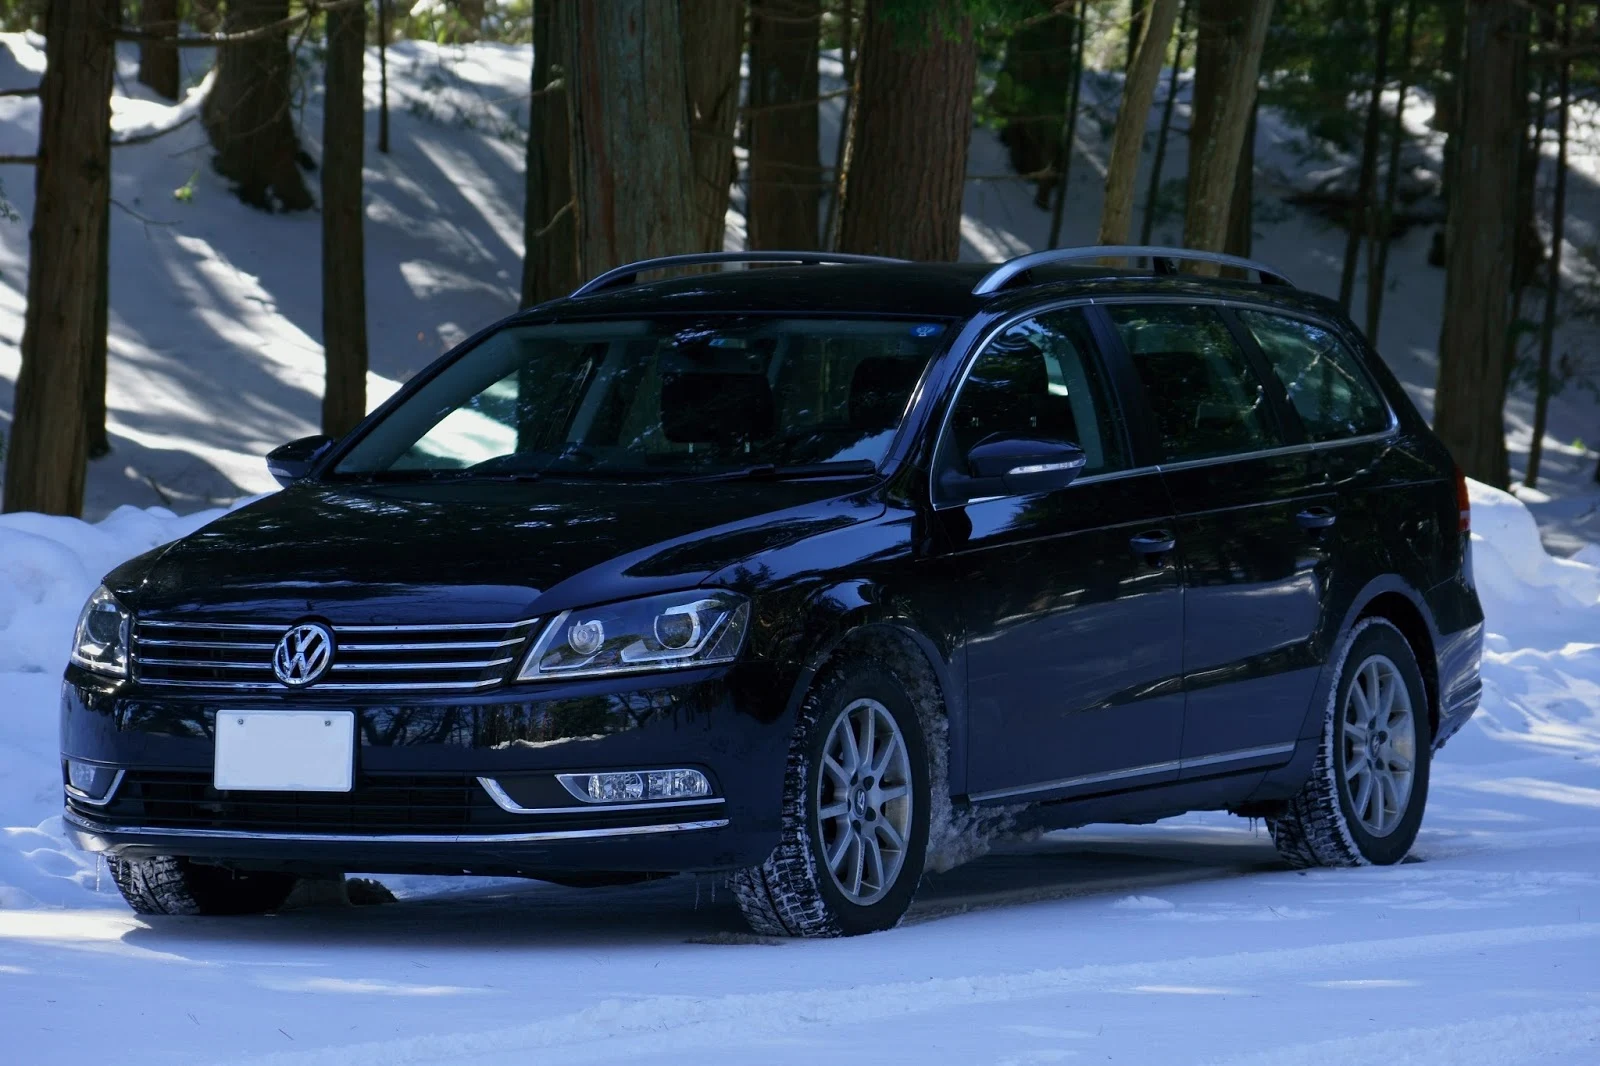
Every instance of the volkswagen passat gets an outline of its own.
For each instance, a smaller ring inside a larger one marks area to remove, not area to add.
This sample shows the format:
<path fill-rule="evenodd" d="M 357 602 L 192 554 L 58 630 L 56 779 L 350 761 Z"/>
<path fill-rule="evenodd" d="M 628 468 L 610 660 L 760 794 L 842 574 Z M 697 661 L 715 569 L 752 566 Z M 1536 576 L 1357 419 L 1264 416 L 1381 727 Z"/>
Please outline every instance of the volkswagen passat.
<path fill-rule="evenodd" d="M 268 457 L 284 489 L 113 571 L 84 608 L 62 694 L 62 758 L 67 824 L 83 847 L 105 852 L 122 893 L 141 914 L 268 912 L 305 876 L 350 871 L 510 874 L 593 885 L 682 871 L 727 871 L 751 926 L 768 934 L 838 935 L 891 927 L 909 906 L 924 869 L 988 808 L 1022 824 L 1062 827 L 1218 808 L 1265 819 L 1284 858 L 1297 866 L 1397 862 L 1414 841 L 1427 793 L 1430 756 L 1477 707 L 1482 616 L 1472 582 L 1463 478 L 1385 367 L 1337 309 L 1258 264 L 1227 259 L 1234 280 L 1177 273 L 1177 259 L 1220 260 L 1170 249 L 1079 249 L 1031 255 L 999 266 L 914 264 L 805 253 L 693 257 L 631 265 L 482 331 L 419 375 L 343 440 L 298 440 Z M 765 268 L 639 283 L 640 272 L 730 259 Z M 1136 266 L 1095 266 L 1111 253 Z"/>

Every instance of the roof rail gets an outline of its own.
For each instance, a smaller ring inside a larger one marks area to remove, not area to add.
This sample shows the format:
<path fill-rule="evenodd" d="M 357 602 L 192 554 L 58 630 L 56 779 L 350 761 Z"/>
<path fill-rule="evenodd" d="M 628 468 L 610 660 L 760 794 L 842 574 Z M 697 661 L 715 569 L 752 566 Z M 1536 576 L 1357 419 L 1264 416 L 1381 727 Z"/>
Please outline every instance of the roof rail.
<path fill-rule="evenodd" d="M 1153 272 L 1160 275 L 1177 274 L 1175 260 L 1212 263 L 1255 271 L 1263 284 L 1293 286 L 1287 277 L 1275 268 L 1253 260 L 1220 253 L 1172 247 L 1147 246 L 1105 245 L 1054 249 L 1019 256 L 1002 263 L 986 274 L 972 290 L 974 295 L 988 295 L 1001 290 L 1015 279 L 1040 266 L 1105 258 L 1151 259 Z"/>
<path fill-rule="evenodd" d="M 668 268 L 723 263 L 789 263 L 810 265 L 833 264 L 903 264 L 909 260 L 875 256 L 815 251 L 751 251 L 747 252 L 713 252 L 676 255 L 644 260 L 624 265 L 605 272 L 585 283 L 569 295 L 574 298 L 633 283 L 641 272 Z"/>

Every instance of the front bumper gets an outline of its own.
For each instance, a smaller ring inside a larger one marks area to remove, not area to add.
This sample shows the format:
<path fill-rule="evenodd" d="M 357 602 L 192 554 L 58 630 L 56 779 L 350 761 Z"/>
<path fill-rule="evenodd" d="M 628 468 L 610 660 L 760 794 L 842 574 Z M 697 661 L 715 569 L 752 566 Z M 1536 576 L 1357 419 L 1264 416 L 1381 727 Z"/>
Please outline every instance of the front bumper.
<path fill-rule="evenodd" d="M 110 684 L 72 669 L 62 692 L 62 757 L 125 771 L 110 800 L 96 803 L 67 791 L 64 822 L 79 847 L 127 858 L 174 854 L 252 868 L 499 874 L 699 871 L 735 868 L 762 862 L 779 840 L 782 786 L 791 725 L 782 685 L 759 663 L 649 677 L 503 687 L 492 694 L 398 701 L 388 695 L 361 700 L 311 692 L 257 695 L 190 693 Z M 219 792 L 211 786 L 214 722 L 219 711 L 276 708 L 351 710 L 357 716 L 355 786 L 350 793 Z M 554 773 L 668 768 L 699 768 L 712 780 L 713 796 L 699 800 L 590 806 L 575 800 L 555 783 Z M 502 785 L 498 800 L 480 777 Z"/>

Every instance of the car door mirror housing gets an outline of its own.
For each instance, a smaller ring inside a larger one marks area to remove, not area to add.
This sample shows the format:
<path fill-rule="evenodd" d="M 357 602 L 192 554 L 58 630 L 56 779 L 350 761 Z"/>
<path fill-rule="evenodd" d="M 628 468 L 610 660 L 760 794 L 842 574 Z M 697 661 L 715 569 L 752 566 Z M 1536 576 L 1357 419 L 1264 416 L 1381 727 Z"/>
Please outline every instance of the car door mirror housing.
<path fill-rule="evenodd" d="M 1053 491 L 1065 487 L 1074 480 L 1086 465 L 1087 457 L 1078 445 L 1067 441 L 995 435 L 981 441 L 968 452 L 966 459 L 967 475 L 981 485 L 997 484 L 1005 494 L 1027 494 Z"/>
<path fill-rule="evenodd" d="M 286 487 L 306 477 L 317 462 L 334 443 L 333 439 L 325 435 L 316 435 L 298 439 L 283 445 L 268 453 L 266 461 L 269 472 L 281 485 Z"/>

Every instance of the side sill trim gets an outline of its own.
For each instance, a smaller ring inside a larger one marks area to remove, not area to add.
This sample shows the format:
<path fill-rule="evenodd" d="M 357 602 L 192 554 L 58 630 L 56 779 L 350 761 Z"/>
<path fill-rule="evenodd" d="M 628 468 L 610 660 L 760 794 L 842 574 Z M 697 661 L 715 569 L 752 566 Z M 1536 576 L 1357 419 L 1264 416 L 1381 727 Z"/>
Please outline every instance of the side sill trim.
<path fill-rule="evenodd" d="M 92 822 L 69 810 L 63 813 L 63 820 L 73 827 L 90 833 L 148 837 L 153 841 L 194 839 L 299 843 L 374 844 L 487 844 L 555 842 L 600 839 L 651 834 L 686 832 L 724 828 L 730 823 L 727 818 L 656 825 L 501 834 L 452 835 L 352 834 L 312 834 L 200 829 L 172 829 L 132 826 L 103 825 Z"/>
<path fill-rule="evenodd" d="M 1176 771 L 1289 754 L 1295 749 L 1295 743 L 1290 742 L 1138 766 L 1112 771 L 976 793 L 969 796 L 969 802 L 980 803 L 1025 796 L 1068 788 L 1114 782 Z"/>
<path fill-rule="evenodd" d="M 481 776 L 476 779 L 497 806 L 509 813 L 524 815 L 569 815 L 596 812 L 617 812 L 647 810 L 657 810 L 718 805 L 725 802 L 722 797 L 701 798 L 684 800 L 615 804 L 587 804 L 580 806 L 541 808 L 529 808 L 518 805 L 495 779 Z"/>

